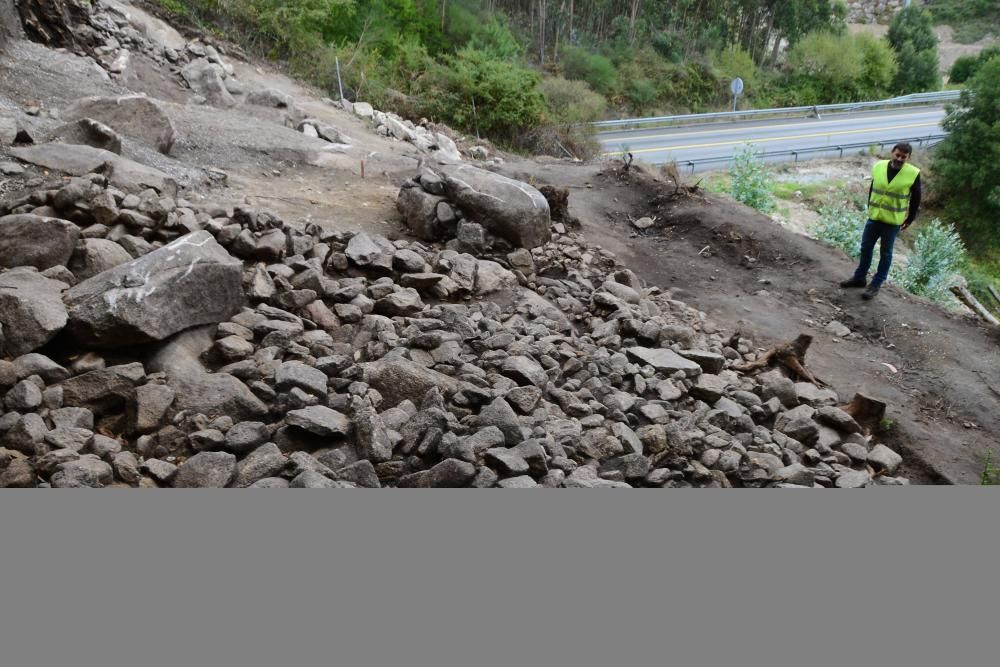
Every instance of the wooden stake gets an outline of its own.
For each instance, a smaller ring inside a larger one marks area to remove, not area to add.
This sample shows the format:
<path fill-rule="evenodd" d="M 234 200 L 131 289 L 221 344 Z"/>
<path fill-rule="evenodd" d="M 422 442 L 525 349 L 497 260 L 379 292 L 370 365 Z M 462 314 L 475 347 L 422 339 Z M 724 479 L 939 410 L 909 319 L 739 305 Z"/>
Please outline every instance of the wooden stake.
<path fill-rule="evenodd" d="M 983 320 L 996 326 L 1000 326 L 1000 322 L 965 288 L 960 286 L 954 286 L 949 289 L 962 303 L 968 307 Z"/>

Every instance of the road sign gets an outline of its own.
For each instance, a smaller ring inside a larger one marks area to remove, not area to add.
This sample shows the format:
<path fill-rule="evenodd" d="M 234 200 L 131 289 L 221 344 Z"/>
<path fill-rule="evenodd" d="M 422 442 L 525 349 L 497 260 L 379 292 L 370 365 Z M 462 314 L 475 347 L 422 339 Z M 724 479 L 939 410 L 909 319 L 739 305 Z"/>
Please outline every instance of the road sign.
<path fill-rule="evenodd" d="M 741 78 L 737 77 L 731 83 L 730 88 L 733 95 L 737 96 L 742 93 L 744 88 L 744 84 Z"/>

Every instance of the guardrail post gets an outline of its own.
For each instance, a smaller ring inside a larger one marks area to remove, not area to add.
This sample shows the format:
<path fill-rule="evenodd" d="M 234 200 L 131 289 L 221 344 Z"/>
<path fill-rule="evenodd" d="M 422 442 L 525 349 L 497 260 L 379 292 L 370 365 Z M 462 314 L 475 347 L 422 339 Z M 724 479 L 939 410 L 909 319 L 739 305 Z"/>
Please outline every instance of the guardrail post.
<path fill-rule="evenodd" d="M 692 161 L 688 161 L 686 164 L 690 167 L 691 171 L 690 174 L 693 175 L 695 167 L 695 163 Z"/>
<path fill-rule="evenodd" d="M 796 151 L 792 151 L 791 154 L 792 154 L 794 158 L 794 162 L 797 163 L 798 161 L 798 152 Z"/>
<path fill-rule="evenodd" d="M 839 152 L 839 157 L 842 158 L 843 156 L 843 147 L 841 146 L 837 146 L 837 148 Z"/>

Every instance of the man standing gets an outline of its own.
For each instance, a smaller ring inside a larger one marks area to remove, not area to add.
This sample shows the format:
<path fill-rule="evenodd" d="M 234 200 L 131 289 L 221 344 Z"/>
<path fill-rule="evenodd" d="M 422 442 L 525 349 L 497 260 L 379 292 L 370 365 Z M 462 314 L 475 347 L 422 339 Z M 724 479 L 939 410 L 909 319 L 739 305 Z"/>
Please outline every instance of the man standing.
<path fill-rule="evenodd" d="M 887 278 L 892 261 L 893 245 L 899 232 L 908 228 L 916 218 L 921 198 L 920 170 L 908 162 L 913 149 L 909 143 L 899 143 L 893 147 L 890 160 L 881 160 L 874 164 L 868 204 L 868 219 L 862 237 L 860 261 L 853 277 L 840 283 L 842 288 L 865 287 L 874 249 L 875 242 L 880 241 L 880 257 L 876 272 L 868 288 L 862 295 L 866 301 L 874 298 Z"/>

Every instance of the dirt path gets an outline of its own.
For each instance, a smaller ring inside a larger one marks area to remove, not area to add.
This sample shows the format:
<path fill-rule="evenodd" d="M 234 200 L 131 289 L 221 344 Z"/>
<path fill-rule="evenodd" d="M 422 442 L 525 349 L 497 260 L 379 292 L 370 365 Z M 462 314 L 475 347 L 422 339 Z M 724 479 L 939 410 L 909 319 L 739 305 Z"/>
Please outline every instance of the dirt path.
<path fill-rule="evenodd" d="M 816 337 L 808 359 L 810 366 L 847 401 L 858 391 L 886 400 L 892 425 L 883 440 L 903 453 L 914 482 L 977 484 L 982 470 L 982 457 L 989 448 L 1000 451 L 1000 331 L 993 331 L 893 287 L 886 287 L 875 301 L 864 302 L 857 291 L 842 290 L 836 285 L 853 271 L 853 263 L 841 253 L 786 229 L 752 210 L 719 197 L 704 194 L 673 200 L 668 196 L 673 187 L 637 174 L 622 178 L 607 166 L 580 166 L 519 162 L 508 165 L 507 175 L 571 188 L 570 211 L 581 219 L 585 235 L 610 251 L 648 282 L 670 290 L 677 298 L 703 310 L 723 331 L 740 328 L 763 348 L 806 331 Z M 657 225 L 639 236 L 628 222 L 628 216 L 657 215 Z M 832 319 L 847 325 L 854 333 L 842 340 L 823 329 Z"/>

